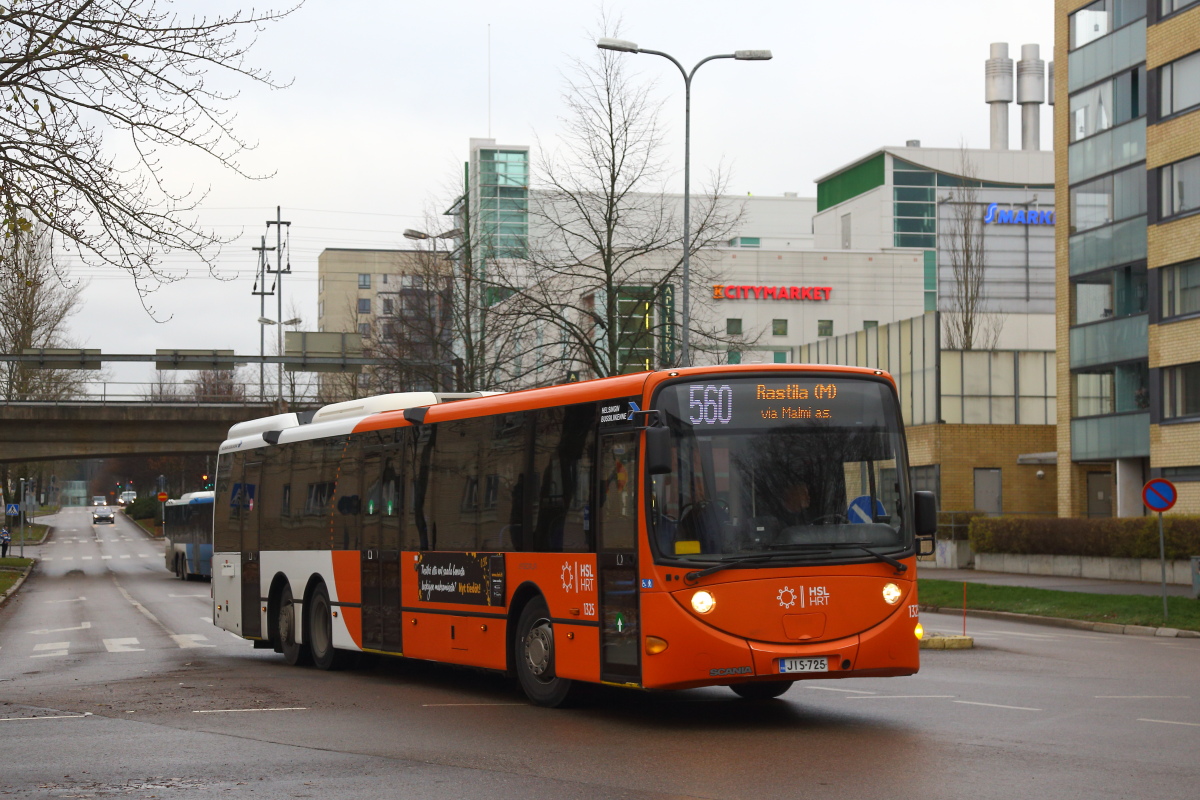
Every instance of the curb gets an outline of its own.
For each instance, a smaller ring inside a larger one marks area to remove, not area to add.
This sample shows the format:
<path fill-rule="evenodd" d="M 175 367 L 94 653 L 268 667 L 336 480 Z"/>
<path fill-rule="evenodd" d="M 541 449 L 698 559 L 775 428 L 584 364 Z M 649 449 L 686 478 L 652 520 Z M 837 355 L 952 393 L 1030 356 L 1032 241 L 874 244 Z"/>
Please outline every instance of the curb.
<path fill-rule="evenodd" d="M 2 595 L 0 595 L 0 607 L 3 607 L 7 602 L 20 588 L 31 573 L 38 562 L 35 559 L 24 571 L 20 578 Z"/>
<path fill-rule="evenodd" d="M 969 616 L 990 619 L 1014 621 L 1102 633 L 1173 638 L 1200 638 L 1200 632 L 1176 629 L 1177 628 L 1126 625 L 1030 615 L 1013 612 L 967 609 L 965 613 Z M 920 611 L 957 615 L 964 614 L 963 609 L 959 608 L 919 605 Z"/>
<path fill-rule="evenodd" d="M 974 649 L 974 637 L 962 635 L 933 633 L 927 635 L 920 640 L 919 649 L 949 650 Z"/>

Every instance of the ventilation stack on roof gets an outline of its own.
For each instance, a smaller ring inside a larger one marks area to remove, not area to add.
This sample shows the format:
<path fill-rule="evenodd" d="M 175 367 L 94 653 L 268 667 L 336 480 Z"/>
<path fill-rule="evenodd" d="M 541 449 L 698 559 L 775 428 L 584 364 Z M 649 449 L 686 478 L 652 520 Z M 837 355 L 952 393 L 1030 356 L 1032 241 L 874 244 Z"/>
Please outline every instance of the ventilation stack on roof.
<path fill-rule="evenodd" d="M 990 147 L 994 150 L 1008 150 L 1008 105 L 1013 101 L 1013 62 L 1008 56 L 1008 43 L 991 43 L 990 48 L 991 57 L 986 61 L 985 69 L 986 73 L 985 96 L 986 102 L 991 106 Z"/>
<path fill-rule="evenodd" d="M 1017 64 L 1017 102 L 1021 107 L 1022 150 L 1040 150 L 1040 107 L 1045 101 L 1045 62 L 1039 58 L 1040 50 L 1038 44 L 1026 44 L 1021 47 L 1021 59 Z"/>

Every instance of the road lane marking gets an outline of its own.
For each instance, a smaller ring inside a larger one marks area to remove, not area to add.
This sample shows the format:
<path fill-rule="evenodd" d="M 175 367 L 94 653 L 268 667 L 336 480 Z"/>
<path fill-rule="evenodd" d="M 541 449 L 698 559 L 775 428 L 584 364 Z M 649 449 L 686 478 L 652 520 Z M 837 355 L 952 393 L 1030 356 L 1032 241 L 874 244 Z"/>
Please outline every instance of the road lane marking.
<path fill-rule="evenodd" d="M 54 629 L 41 629 L 30 632 L 34 635 L 43 635 L 53 633 L 80 630 L 86 630 L 91 628 L 91 623 L 86 621 L 77 626 Z"/>
<path fill-rule="evenodd" d="M 176 634 L 169 637 L 176 642 L 179 647 L 184 649 L 191 648 L 210 648 L 215 647 L 215 645 L 199 643 L 207 640 L 207 636 L 196 634 Z"/>
<path fill-rule="evenodd" d="M 86 601 L 86 597 L 80 596 L 81 597 L 59 600 L 48 600 L 44 602 L 52 604 L 56 603 L 60 603 L 77 602 Z"/>
<path fill-rule="evenodd" d="M 111 555 L 104 555 L 100 557 L 103 560 L 110 560 L 114 557 Z"/>
<path fill-rule="evenodd" d="M 878 693 L 862 690 L 858 690 L 841 688 L 818 686 L 808 686 L 807 689 L 847 693 L 865 695 L 873 695 Z"/>
<path fill-rule="evenodd" d="M 441 703 L 437 704 L 422 704 L 422 707 L 467 707 L 490 706 L 525 706 L 530 705 L 527 703 Z"/>
<path fill-rule="evenodd" d="M 1041 711 L 1044 709 L 1028 707 L 1022 707 L 1007 705 L 979 702 L 970 701 L 954 700 L 955 703 L 989 707 L 1016 710 L 1037 711 Z"/>
<path fill-rule="evenodd" d="M 45 561 L 50 561 L 54 560 L 54 557 L 43 557 L 42 560 Z"/>
<path fill-rule="evenodd" d="M 9 721 L 26 721 L 43 720 L 66 719 L 80 719 L 92 716 L 92 712 L 86 712 L 79 715 L 63 715 L 36 717 L 2 718 L 0 718 L 0 722 Z"/>
<path fill-rule="evenodd" d="M 207 594 L 169 594 L 168 597 L 173 598 L 208 598 L 211 596 Z"/>
<path fill-rule="evenodd" d="M 886 695 L 876 695 L 874 696 L 852 696 L 845 698 L 848 700 L 873 699 L 951 699 L 956 696 L 950 695 L 894 695 L 890 696 Z"/>
<path fill-rule="evenodd" d="M 80 559 L 82 560 L 93 560 L 93 557 L 91 556 L 85 556 Z"/>
<path fill-rule="evenodd" d="M 309 710 L 305 707 L 283 707 L 279 708 L 257 708 L 235 709 L 207 710 L 193 710 L 193 713 L 201 714 L 220 713 L 257 712 L 288 711 Z"/>
<path fill-rule="evenodd" d="M 34 658 L 68 655 L 68 650 L 70 646 L 70 641 L 62 642 L 46 643 L 35 645 L 33 649 L 36 654 L 29 657 Z"/>
<path fill-rule="evenodd" d="M 1137 721 L 1186 726 L 1200 727 L 1200 723 L 1176 721 L 1140 718 L 1139 718 Z"/>
<path fill-rule="evenodd" d="M 120 555 L 119 559 L 128 559 L 132 557 L 128 554 L 123 554 L 125 555 Z"/>
<path fill-rule="evenodd" d="M 116 653 L 140 651 L 145 649 L 132 646 L 140 643 L 137 638 L 127 637 L 123 638 L 104 639 L 103 643 L 109 653 Z"/>
<path fill-rule="evenodd" d="M 1142 695 L 1138 696 L 1095 696 L 1096 699 L 1191 699 L 1190 696 L 1149 695 Z"/>

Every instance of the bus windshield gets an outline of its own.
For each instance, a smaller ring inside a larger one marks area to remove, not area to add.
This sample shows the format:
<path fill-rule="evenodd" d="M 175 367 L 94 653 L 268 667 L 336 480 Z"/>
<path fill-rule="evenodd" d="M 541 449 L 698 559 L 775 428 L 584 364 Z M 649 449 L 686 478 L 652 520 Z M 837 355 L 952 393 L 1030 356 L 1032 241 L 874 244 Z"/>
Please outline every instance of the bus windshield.
<path fill-rule="evenodd" d="M 672 432 L 672 471 L 651 478 L 650 533 L 660 559 L 721 562 L 755 554 L 754 562 L 777 563 L 794 553 L 797 559 L 864 558 L 864 550 L 891 553 L 911 546 L 904 444 L 894 395 L 884 382 L 852 377 L 776 373 L 755 377 L 722 376 L 709 382 L 667 384 L 655 398 L 661 419 Z"/>

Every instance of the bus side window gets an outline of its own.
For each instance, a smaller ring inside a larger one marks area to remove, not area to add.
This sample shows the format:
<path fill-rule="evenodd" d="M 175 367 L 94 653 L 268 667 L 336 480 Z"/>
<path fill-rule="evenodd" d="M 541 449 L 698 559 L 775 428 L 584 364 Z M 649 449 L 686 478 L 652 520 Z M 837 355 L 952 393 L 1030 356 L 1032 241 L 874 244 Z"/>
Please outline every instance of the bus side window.
<path fill-rule="evenodd" d="M 283 445 L 264 449 L 260 451 L 263 455 L 263 470 L 262 485 L 266 487 L 282 487 L 282 491 L 273 488 L 262 496 L 262 501 L 265 505 L 260 509 L 259 526 L 260 548 L 264 550 L 277 550 L 288 549 L 283 521 L 287 514 L 287 508 L 290 498 L 288 481 L 291 446 Z"/>
<path fill-rule="evenodd" d="M 538 412 L 535 438 L 533 474 L 539 479 L 530 483 L 536 489 L 530 518 L 531 538 L 529 549 L 550 552 L 585 552 L 591 550 L 586 523 L 585 507 L 587 502 L 596 424 L 596 408 L 594 402 L 572 406 L 544 409 Z"/>
<path fill-rule="evenodd" d="M 431 515 L 437 526 L 438 539 L 436 549 L 471 551 L 480 550 L 478 480 L 481 449 L 488 446 L 482 419 L 463 419 L 438 424 L 437 446 L 435 447 L 430 479 Z"/>
<path fill-rule="evenodd" d="M 241 543 L 240 524 L 237 517 L 233 495 L 235 483 L 240 482 L 242 461 L 245 456 L 239 452 L 219 456 L 216 477 L 217 492 L 215 501 L 214 546 L 218 552 L 232 552 L 240 550 Z"/>

